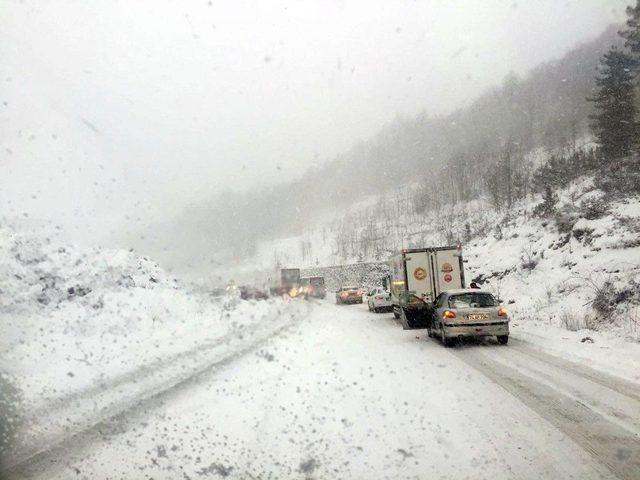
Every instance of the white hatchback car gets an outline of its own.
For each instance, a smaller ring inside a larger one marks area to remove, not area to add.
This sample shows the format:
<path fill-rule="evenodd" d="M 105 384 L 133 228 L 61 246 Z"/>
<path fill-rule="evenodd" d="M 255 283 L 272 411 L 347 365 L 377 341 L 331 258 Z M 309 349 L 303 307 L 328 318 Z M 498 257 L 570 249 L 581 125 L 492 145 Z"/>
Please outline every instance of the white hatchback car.
<path fill-rule="evenodd" d="M 376 287 L 369 291 L 367 295 L 368 305 L 369 310 L 378 313 L 384 311 L 391 311 L 392 307 L 390 297 L 390 293 L 381 287 Z"/>

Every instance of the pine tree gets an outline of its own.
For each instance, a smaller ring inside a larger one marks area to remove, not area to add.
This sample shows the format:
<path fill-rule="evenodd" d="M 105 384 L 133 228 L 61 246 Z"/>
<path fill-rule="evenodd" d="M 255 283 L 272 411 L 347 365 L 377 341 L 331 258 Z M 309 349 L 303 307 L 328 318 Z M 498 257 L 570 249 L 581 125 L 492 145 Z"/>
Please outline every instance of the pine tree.
<path fill-rule="evenodd" d="M 541 218 L 547 217 L 554 213 L 556 208 L 556 204 L 558 201 L 558 197 L 553 191 L 551 185 L 547 184 L 545 187 L 543 195 L 543 201 L 535 207 L 533 211 L 533 215 Z"/>
<path fill-rule="evenodd" d="M 637 143 L 637 138 L 639 131 L 636 116 L 635 98 L 633 85 L 632 69 L 634 62 L 630 55 L 613 47 L 602 57 L 599 69 L 599 76 L 595 79 L 598 90 L 594 97 L 588 99 L 595 103 L 596 113 L 590 116 L 592 129 L 595 135 L 605 161 L 617 159 L 630 155 Z"/>
<path fill-rule="evenodd" d="M 628 18 L 626 24 L 628 29 L 619 32 L 620 36 L 625 39 L 625 45 L 630 51 L 636 61 L 635 67 L 638 68 L 640 65 L 640 0 L 637 0 L 636 7 L 628 6 L 626 10 L 627 16 Z"/>

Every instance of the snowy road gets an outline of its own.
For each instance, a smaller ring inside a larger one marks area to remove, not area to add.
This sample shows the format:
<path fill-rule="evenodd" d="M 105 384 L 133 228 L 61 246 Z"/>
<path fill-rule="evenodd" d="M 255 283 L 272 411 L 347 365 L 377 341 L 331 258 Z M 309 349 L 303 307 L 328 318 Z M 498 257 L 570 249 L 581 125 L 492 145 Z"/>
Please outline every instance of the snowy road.
<path fill-rule="evenodd" d="M 492 478 L 547 479 L 640 478 L 640 386 L 546 354 L 517 339 L 505 347 L 489 342 L 446 349 L 438 342 L 427 338 L 425 331 L 402 331 L 390 315 L 371 315 L 364 306 L 340 307 L 328 304 L 316 304 L 307 318 L 279 332 L 257 348 L 213 367 L 210 371 L 138 405 L 22 465 L 11 474 L 17 478 L 55 479 L 78 478 L 351 478 Z"/>

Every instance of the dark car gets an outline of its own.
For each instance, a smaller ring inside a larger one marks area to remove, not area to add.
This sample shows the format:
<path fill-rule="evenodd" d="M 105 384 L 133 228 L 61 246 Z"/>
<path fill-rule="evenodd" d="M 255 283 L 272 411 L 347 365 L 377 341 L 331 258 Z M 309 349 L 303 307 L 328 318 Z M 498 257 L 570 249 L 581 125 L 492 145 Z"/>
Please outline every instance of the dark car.
<path fill-rule="evenodd" d="M 250 286 L 240 286 L 240 295 L 243 300 L 263 300 L 268 298 L 268 293 L 258 288 Z"/>
<path fill-rule="evenodd" d="M 324 277 L 317 276 L 315 277 L 306 277 L 300 279 L 301 284 L 300 288 L 306 299 L 307 298 L 313 298 L 324 299 L 326 296 L 326 290 L 325 286 Z"/>

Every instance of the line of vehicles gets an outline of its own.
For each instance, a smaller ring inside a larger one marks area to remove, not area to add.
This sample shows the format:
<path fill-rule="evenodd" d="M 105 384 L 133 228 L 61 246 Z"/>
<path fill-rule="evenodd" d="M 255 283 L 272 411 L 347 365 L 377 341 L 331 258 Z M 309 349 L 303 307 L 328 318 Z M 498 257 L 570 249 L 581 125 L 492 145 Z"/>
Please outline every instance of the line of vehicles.
<path fill-rule="evenodd" d="M 499 344 L 507 344 L 509 336 L 509 317 L 506 310 L 492 293 L 481 289 L 472 283 L 472 288 L 465 288 L 464 265 L 461 246 L 454 246 L 404 249 L 389 260 L 390 274 L 382 280 L 382 287 L 375 287 L 369 290 L 366 296 L 369 310 L 374 312 L 391 311 L 405 329 L 427 328 L 429 337 L 438 337 L 447 348 L 454 345 L 457 340 L 466 337 L 480 337 L 495 336 Z M 336 294 L 336 304 L 362 303 L 361 289 L 350 286 L 340 288 Z M 360 292 L 360 301 L 355 299 Z"/>
<path fill-rule="evenodd" d="M 376 313 L 392 312 L 404 329 L 427 328 L 429 337 L 439 338 L 446 347 L 453 346 L 456 341 L 465 337 L 480 337 L 495 336 L 500 344 L 507 344 L 509 336 L 509 317 L 506 310 L 492 293 L 481 289 L 472 282 L 469 289 L 465 287 L 464 264 L 461 246 L 451 246 L 404 249 L 391 257 L 388 263 L 389 273 L 381 281 L 379 285 L 368 288 L 352 284 L 340 286 L 335 293 L 335 300 L 337 305 L 361 304 L 366 301 L 369 310 Z M 324 299 L 327 293 L 324 276 L 301 277 L 299 268 L 285 268 L 280 271 L 279 284 L 270 288 L 271 295 L 283 295 L 294 298 Z"/>
<path fill-rule="evenodd" d="M 215 288 L 211 291 L 211 295 L 215 297 L 219 297 L 223 296 L 245 300 L 265 300 L 272 296 L 286 295 L 294 298 L 298 297 L 308 299 L 312 298 L 323 299 L 326 297 L 326 288 L 323 276 L 300 277 L 300 269 L 294 268 L 286 268 L 281 270 L 280 277 L 280 283 L 276 286 L 272 286 L 268 288 L 261 288 L 250 285 L 236 285 L 232 279 L 225 288 Z"/>

